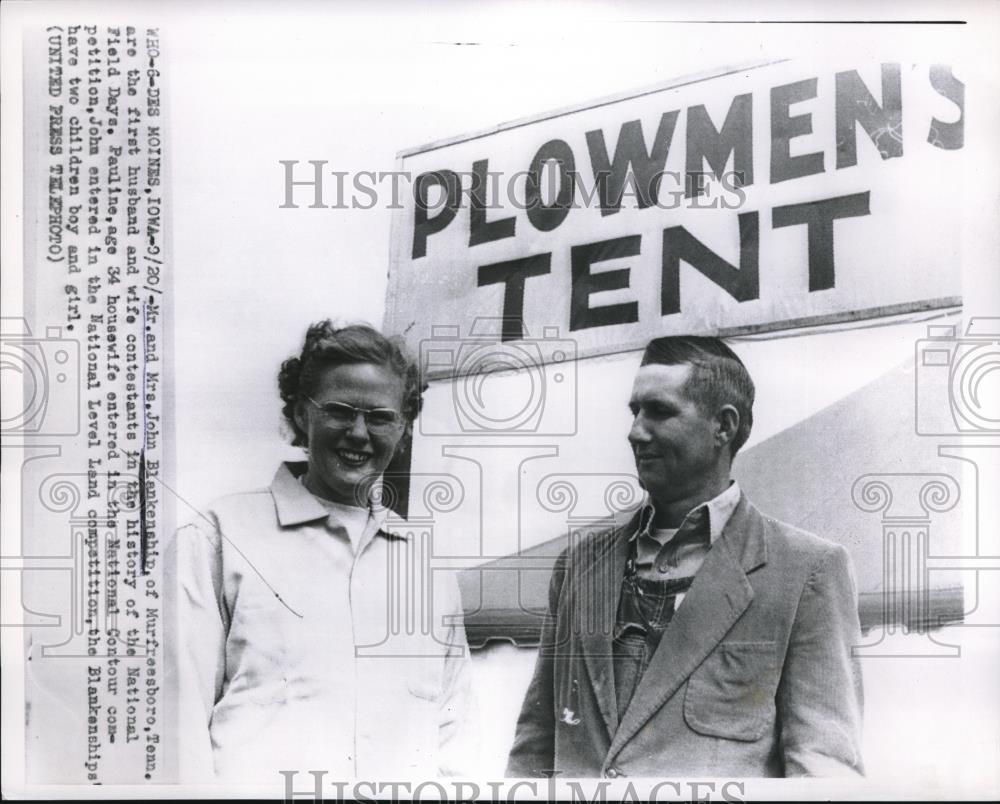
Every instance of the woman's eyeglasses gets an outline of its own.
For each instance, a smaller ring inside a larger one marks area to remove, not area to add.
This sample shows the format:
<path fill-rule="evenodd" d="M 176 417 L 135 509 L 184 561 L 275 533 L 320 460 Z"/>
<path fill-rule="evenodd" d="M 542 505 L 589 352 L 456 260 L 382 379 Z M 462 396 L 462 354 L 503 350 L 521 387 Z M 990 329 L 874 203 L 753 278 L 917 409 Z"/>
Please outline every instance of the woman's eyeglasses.
<path fill-rule="evenodd" d="M 403 427 L 405 423 L 402 414 L 395 410 L 386 408 L 364 409 L 340 402 L 318 402 L 307 395 L 305 398 L 319 409 L 328 425 L 339 428 L 348 428 L 352 427 L 358 415 L 362 415 L 368 431 L 374 435 L 386 435 L 397 431 Z"/>

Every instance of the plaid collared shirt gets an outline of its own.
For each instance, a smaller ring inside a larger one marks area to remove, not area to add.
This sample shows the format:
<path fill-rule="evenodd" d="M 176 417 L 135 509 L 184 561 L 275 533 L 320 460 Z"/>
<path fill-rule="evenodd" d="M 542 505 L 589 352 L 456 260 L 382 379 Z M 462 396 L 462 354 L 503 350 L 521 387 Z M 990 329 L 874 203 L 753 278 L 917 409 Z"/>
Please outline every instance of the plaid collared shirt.
<path fill-rule="evenodd" d="M 648 579 L 665 580 L 695 576 L 713 543 L 718 539 L 739 502 L 741 492 L 737 481 L 732 481 L 727 489 L 714 498 L 696 507 L 686 515 L 679 528 L 669 540 L 662 542 L 656 538 L 653 523 L 656 505 L 650 498 L 641 509 L 639 527 L 631 538 L 635 543 L 635 569 L 640 576 Z"/>

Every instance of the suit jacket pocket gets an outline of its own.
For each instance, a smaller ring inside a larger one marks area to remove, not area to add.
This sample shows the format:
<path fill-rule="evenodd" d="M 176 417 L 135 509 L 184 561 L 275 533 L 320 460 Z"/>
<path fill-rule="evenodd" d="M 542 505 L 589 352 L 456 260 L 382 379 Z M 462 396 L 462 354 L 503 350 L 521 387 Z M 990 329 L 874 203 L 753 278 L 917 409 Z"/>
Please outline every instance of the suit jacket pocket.
<path fill-rule="evenodd" d="M 775 697 L 779 676 L 777 649 L 774 642 L 722 642 L 693 673 L 688 682 L 684 700 L 684 718 L 690 728 L 701 735 L 749 742 L 758 740 L 766 734 L 775 718 Z"/>

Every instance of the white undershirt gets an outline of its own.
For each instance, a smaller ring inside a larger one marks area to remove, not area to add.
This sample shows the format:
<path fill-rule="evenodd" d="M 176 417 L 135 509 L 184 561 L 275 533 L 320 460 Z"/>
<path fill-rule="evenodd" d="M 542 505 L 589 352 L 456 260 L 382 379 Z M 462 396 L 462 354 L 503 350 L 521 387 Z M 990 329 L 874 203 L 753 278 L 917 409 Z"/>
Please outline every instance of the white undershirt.
<path fill-rule="evenodd" d="M 652 538 L 663 546 L 673 539 L 680 528 L 669 529 L 671 528 L 654 528 L 651 532 Z"/>
<path fill-rule="evenodd" d="M 322 499 L 322 504 L 331 511 L 338 522 L 346 531 L 356 555 L 369 519 L 369 509 L 346 505 Z"/>
<path fill-rule="evenodd" d="M 344 504 L 313 495 L 333 516 L 337 523 L 345 528 L 354 553 L 356 556 L 368 523 L 370 512 L 367 507 L 363 508 Z M 304 487 L 304 475 L 299 478 Z"/>

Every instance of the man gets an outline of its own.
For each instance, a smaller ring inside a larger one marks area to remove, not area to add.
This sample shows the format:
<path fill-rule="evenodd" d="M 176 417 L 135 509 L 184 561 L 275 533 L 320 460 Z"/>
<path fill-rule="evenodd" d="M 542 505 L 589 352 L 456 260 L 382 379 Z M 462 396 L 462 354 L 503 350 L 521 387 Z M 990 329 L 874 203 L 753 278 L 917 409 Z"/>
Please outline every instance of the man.
<path fill-rule="evenodd" d="M 618 526 L 572 545 L 556 562 L 537 665 L 521 711 L 506 773 L 513 777 L 555 772 L 565 777 L 694 775 L 701 776 L 784 776 L 861 774 L 860 735 L 862 696 L 859 667 L 851 652 L 860 637 L 855 591 L 848 554 L 842 547 L 769 518 L 757 510 L 729 477 L 733 457 L 751 433 L 754 385 L 741 361 L 720 339 L 700 337 L 664 337 L 649 343 L 633 386 L 630 406 L 634 419 L 629 438 L 648 501 Z"/>

